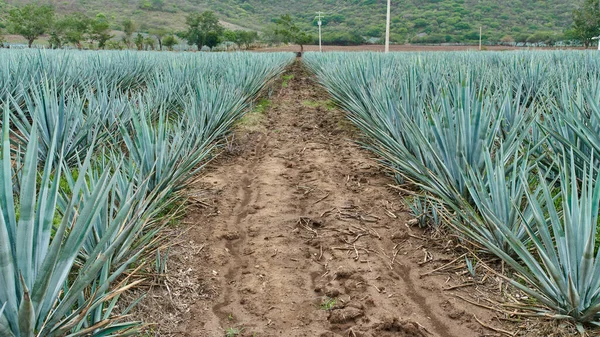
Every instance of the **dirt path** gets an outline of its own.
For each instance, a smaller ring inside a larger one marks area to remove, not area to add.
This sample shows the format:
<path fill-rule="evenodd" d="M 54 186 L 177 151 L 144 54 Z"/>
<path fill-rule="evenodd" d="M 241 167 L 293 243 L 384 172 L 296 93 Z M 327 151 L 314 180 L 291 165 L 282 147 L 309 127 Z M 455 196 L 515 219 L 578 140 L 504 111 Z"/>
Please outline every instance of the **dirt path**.
<path fill-rule="evenodd" d="M 495 325 L 492 314 L 455 298 L 456 291 L 473 294 L 481 291 L 474 287 L 448 291 L 441 290 L 465 281 L 464 268 L 456 273 L 423 277 L 418 275 L 455 259 L 452 253 L 430 247 L 421 237 L 422 233 L 405 225 L 409 218 L 399 196 L 387 185 L 393 182 L 367 153 L 355 144 L 356 136 L 344 120 L 343 114 L 328 103 L 328 97 L 301 65 L 296 64 L 288 71 L 293 77 L 285 88 L 279 85 L 258 131 L 239 131 L 236 143 L 229 149 L 236 153 L 213 164 L 194 185 L 192 192 L 200 202 L 184 221 L 190 228 L 170 254 L 171 274 L 163 287 L 151 293 L 151 300 L 144 310 L 153 312 L 150 319 L 158 322 L 157 335 L 200 337 L 234 335 L 239 331 L 241 336 L 446 336 L 450 337 L 495 336 L 490 330 L 485 331 L 473 318 L 474 313 L 480 320 Z M 434 261 L 420 266 L 428 255 Z"/>

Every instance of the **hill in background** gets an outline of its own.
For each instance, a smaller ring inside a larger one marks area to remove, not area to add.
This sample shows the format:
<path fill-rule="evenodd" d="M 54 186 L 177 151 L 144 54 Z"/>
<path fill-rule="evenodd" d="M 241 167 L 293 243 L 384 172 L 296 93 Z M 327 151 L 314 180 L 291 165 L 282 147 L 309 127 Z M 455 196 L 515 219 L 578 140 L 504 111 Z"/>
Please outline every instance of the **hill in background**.
<path fill-rule="evenodd" d="M 361 37 L 376 43 L 383 37 L 384 30 L 386 0 L 53 0 L 34 2 L 53 4 L 59 14 L 79 11 L 94 15 L 101 12 L 111 19 L 116 30 L 120 30 L 119 23 L 128 17 L 136 21 L 141 31 L 162 26 L 174 31 L 184 29 L 186 12 L 212 10 L 231 28 L 243 28 L 263 31 L 281 14 L 291 14 L 303 29 L 316 33 L 317 29 L 315 17 L 317 11 L 325 12 L 323 32 L 328 42 L 343 44 Z M 546 36 L 558 38 L 571 23 L 571 13 L 578 3 L 568 0 L 392 0 L 392 41 L 397 43 L 416 42 L 473 42 L 479 39 L 479 26 L 483 27 L 484 38 L 491 41 L 523 41 L 537 34 L 542 40 Z M 0 10 L 5 12 L 7 8 L 29 2 L 21 0 L 0 0 Z"/>

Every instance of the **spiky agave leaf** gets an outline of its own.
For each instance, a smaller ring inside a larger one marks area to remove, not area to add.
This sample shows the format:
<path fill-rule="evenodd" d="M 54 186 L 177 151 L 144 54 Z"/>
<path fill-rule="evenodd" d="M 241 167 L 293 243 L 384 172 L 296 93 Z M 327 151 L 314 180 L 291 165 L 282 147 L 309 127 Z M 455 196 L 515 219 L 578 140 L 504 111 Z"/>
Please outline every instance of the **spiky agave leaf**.
<path fill-rule="evenodd" d="M 600 251 L 595 252 L 596 233 L 598 221 L 598 211 L 600 204 L 600 172 L 592 166 L 586 166 L 586 173 L 581 182 L 577 177 L 578 168 L 572 155 L 569 162 L 566 155 L 559 163 L 560 183 L 562 201 L 559 209 L 555 205 L 555 184 L 540 173 L 538 179 L 539 193 L 527 190 L 526 194 L 531 213 L 530 217 L 522 216 L 524 227 L 530 240 L 529 244 L 525 243 L 512 232 L 508 226 L 498 223 L 496 228 L 514 252 L 514 258 L 480 235 L 477 241 L 498 256 L 519 274 L 508 280 L 516 287 L 539 301 L 540 305 L 530 304 L 529 307 L 536 308 L 540 315 L 568 319 L 581 323 L 598 323 L 600 310 Z M 527 184 L 529 180 L 527 176 L 521 176 L 522 183 Z"/>
<path fill-rule="evenodd" d="M 600 103 L 600 87 L 596 87 L 595 92 L 579 83 L 576 87 L 572 88 L 566 84 L 561 87 L 558 98 L 548 108 L 548 113 L 542 124 L 543 131 L 551 136 L 548 142 L 553 152 L 559 155 L 565 154 L 570 155 L 572 149 L 575 156 L 575 161 L 579 168 L 579 176 L 586 173 L 583 170 L 584 163 L 593 155 L 596 161 L 591 165 L 600 166 Z"/>
<path fill-rule="evenodd" d="M 100 114 L 96 112 L 85 114 L 85 107 L 87 103 L 75 92 L 56 92 L 56 79 L 46 79 L 40 87 L 36 87 L 24 94 L 25 104 L 23 108 L 16 104 L 16 99 L 11 99 L 14 114 L 13 123 L 19 132 L 14 134 L 23 147 L 33 139 L 32 130 L 33 126 L 31 121 L 36 121 L 37 135 L 40 139 L 40 156 L 42 160 L 57 158 L 56 154 L 49 153 L 53 135 L 58 139 L 54 150 L 63 151 L 64 160 L 68 163 L 72 163 L 76 160 L 76 156 L 87 151 L 92 145 L 94 139 L 102 138 L 105 133 L 100 127 Z"/>
<path fill-rule="evenodd" d="M 112 235 L 105 235 L 96 250 L 91 253 L 93 257 L 78 269 L 79 275 L 72 281 L 68 280 L 85 238 L 91 229 L 93 220 L 98 214 L 101 205 L 107 202 L 108 194 L 114 180 L 106 170 L 99 179 L 97 187 L 89 196 L 89 202 L 81 205 L 79 195 L 86 182 L 85 172 L 90 165 L 92 150 L 79 169 L 80 175 L 72 188 L 72 195 L 60 224 L 52 230 L 57 207 L 58 182 L 62 176 L 60 167 L 54 169 L 52 160 L 46 161 L 38 189 L 37 173 L 39 146 L 37 137 L 33 137 L 27 148 L 23 162 L 19 194 L 20 215 L 18 221 L 14 214 L 7 214 L 0 208 L 0 273 L 3 278 L 3 285 L 0 289 L 0 302 L 5 303 L 5 309 L 0 320 L 3 329 L 9 329 L 13 336 L 55 336 L 61 329 L 56 324 L 73 311 L 75 300 L 81 296 L 88 297 L 85 292 L 103 265 L 107 255 L 111 255 L 119 241 L 105 247 Z M 10 126 L 8 114 L 4 114 L 2 156 L 10 160 L 3 160 L 2 172 L 11 172 L 10 143 L 7 130 Z M 12 189 L 4 189 L 0 195 L 0 200 L 11 209 Z M 12 176 L 2 174 L 2 186 L 13 186 Z M 119 274 L 111 273 L 111 279 L 102 286 L 104 292 Z M 52 153 L 61 153 L 53 150 L 56 144 L 55 134 L 50 147 Z M 77 308 L 75 312 L 89 310 L 88 304 Z M 120 240 L 124 240 L 129 232 L 126 227 Z M 127 203 L 123 203 L 122 213 L 128 213 Z M 31 135 L 36 136 L 35 119 Z M 92 296 L 88 301 L 97 301 L 97 297 Z M 11 240 L 10 232 L 16 233 Z M 12 240 L 18 240 L 18 245 Z"/>
<path fill-rule="evenodd" d="M 520 177 L 529 177 L 533 168 L 529 161 L 529 151 L 522 155 L 518 153 L 514 154 L 511 163 L 505 163 L 504 147 L 502 145 L 493 156 L 488 149 L 484 150 L 485 167 L 481 172 L 468 167 L 463 174 L 470 197 L 456 204 L 453 200 L 446 200 L 446 205 L 450 205 L 453 211 L 459 217 L 452 217 L 452 221 L 448 222 L 458 231 L 476 243 L 483 245 L 480 241 L 485 241 L 485 245 L 491 244 L 510 255 L 515 254 L 509 243 L 498 227 L 501 226 L 513 233 L 515 238 L 525 243 L 529 240 L 522 218 L 531 219 L 531 211 L 525 202 L 528 185 Z"/>

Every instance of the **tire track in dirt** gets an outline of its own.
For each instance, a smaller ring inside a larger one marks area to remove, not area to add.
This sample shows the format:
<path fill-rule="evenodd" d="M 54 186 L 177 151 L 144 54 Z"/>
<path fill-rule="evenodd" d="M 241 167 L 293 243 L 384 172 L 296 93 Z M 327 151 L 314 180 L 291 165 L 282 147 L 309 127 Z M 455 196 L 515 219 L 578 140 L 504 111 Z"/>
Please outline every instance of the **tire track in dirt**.
<path fill-rule="evenodd" d="M 224 309 L 233 302 L 232 297 L 235 293 L 231 285 L 238 279 L 241 266 L 245 265 L 239 251 L 239 247 L 244 247 L 247 236 L 245 229 L 240 227 L 241 222 L 248 216 L 250 211 L 248 207 L 250 205 L 253 194 L 258 195 L 259 191 L 253 192 L 252 185 L 254 170 L 258 163 L 258 158 L 254 157 L 241 180 L 240 186 L 238 186 L 238 194 L 241 194 L 241 201 L 234 209 L 233 213 L 235 214 L 233 224 L 234 232 L 226 234 L 227 243 L 224 245 L 231 255 L 231 261 L 224 279 L 230 281 L 223 283 L 222 300 L 212 306 L 212 311 L 220 320 L 222 325 L 227 322 L 229 315 Z M 264 135 L 260 135 L 255 148 L 254 152 L 257 156 L 263 144 Z"/>
<path fill-rule="evenodd" d="M 386 186 L 394 182 L 372 157 L 355 143 L 359 135 L 345 120 L 342 112 L 332 106 L 325 91 L 317 85 L 301 64 L 297 63 L 285 74 L 293 77 L 286 86 L 279 85 L 271 105 L 258 128 L 249 130 L 243 128 L 236 133 L 237 140 L 229 155 L 212 163 L 190 190 L 191 195 L 202 195 L 202 206 L 189 213 L 185 222 L 190 224 L 187 246 L 201 247 L 201 254 L 182 247 L 171 255 L 178 262 L 180 279 L 172 280 L 166 296 L 179 298 L 170 331 L 160 336 L 216 337 L 225 335 L 226 330 L 243 337 L 336 337 L 340 336 L 363 337 L 470 337 L 493 336 L 473 319 L 473 313 L 482 321 L 490 322 L 494 316 L 489 312 L 456 299 L 454 293 L 466 294 L 479 289 L 461 288 L 452 292 L 444 291 L 450 281 L 461 282 L 461 276 L 449 274 L 420 278 L 418 274 L 456 258 L 451 253 L 428 244 L 420 230 L 404 226 L 410 218 L 398 193 Z M 423 264 L 423 254 L 433 256 L 438 263 Z"/>
<path fill-rule="evenodd" d="M 448 334 L 451 330 L 445 323 L 437 319 L 438 313 L 434 312 L 434 310 L 429 304 L 426 298 L 420 294 L 416 287 L 411 274 L 412 269 L 408 265 L 403 265 L 396 261 L 395 268 L 395 273 L 401 277 L 407 287 L 405 292 L 412 301 L 422 310 L 424 315 L 430 319 L 433 327 L 439 336 L 452 336 Z"/>

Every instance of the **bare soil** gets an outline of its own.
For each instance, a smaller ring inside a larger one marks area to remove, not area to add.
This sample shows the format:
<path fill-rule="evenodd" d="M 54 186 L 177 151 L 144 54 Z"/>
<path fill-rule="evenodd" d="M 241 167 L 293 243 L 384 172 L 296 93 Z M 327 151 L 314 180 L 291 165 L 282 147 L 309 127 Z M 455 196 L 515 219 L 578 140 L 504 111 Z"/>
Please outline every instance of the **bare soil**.
<path fill-rule="evenodd" d="M 316 84 L 314 79 L 298 61 L 287 73 L 294 76 L 284 87 L 281 82 L 274 86 L 272 104 L 261 119 L 258 127 L 239 126 L 225 154 L 211 164 L 188 190 L 192 203 L 183 224 L 173 230 L 173 247 L 169 250 L 168 276 L 158 279 L 134 315 L 156 324 L 148 329 L 148 335 L 201 337 L 210 336 L 315 336 L 326 337 L 341 336 L 466 337 L 507 335 L 492 329 L 518 330 L 526 325 L 501 321 L 495 312 L 468 302 L 489 306 L 498 287 L 497 278 L 481 268 L 475 280 L 467 273 L 463 263 L 451 264 L 453 260 L 462 261 L 448 237 L 430 240 L 431 234 L 409 226 L 410 219 L 398 191 L 388 185 L 395 182 L 369 153 L 356 144 L 358 134 L 345 120 L 342 112 L 331 105 L 327 93 Z M 431 272 L 442 266 L 451 266 L 438 272 Z M 534 336 L 539 334 L 525 331 L 525 335 Z"/>

